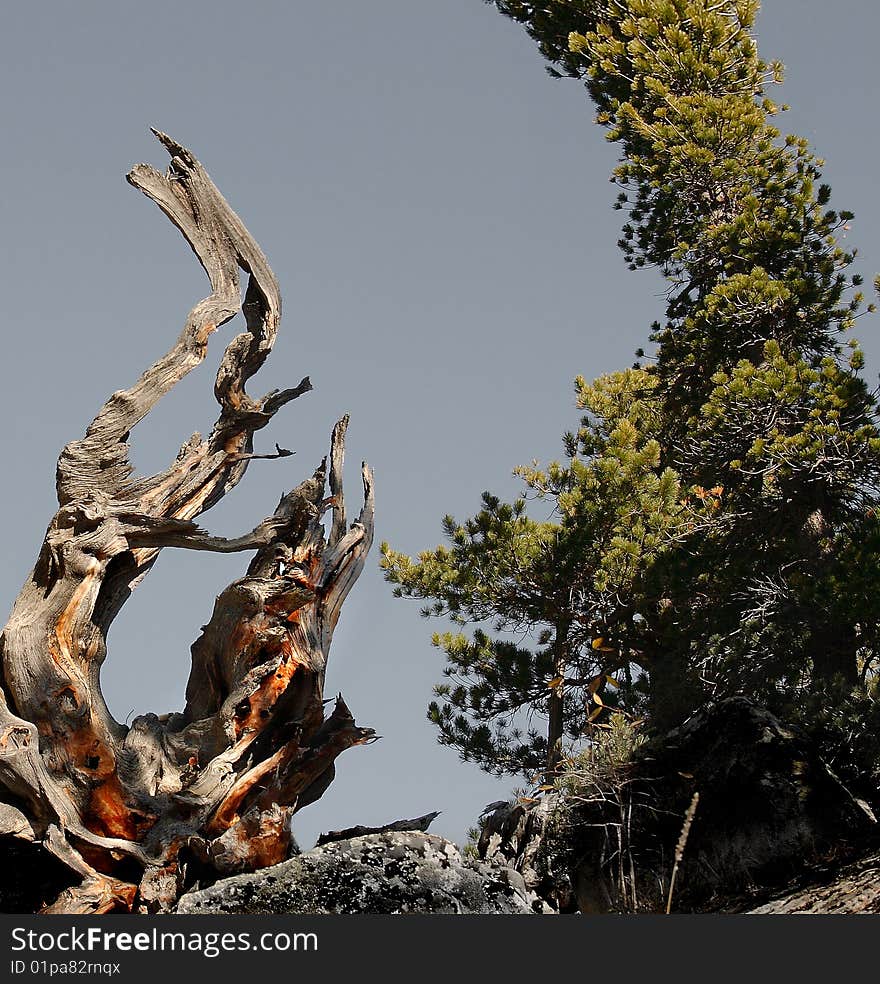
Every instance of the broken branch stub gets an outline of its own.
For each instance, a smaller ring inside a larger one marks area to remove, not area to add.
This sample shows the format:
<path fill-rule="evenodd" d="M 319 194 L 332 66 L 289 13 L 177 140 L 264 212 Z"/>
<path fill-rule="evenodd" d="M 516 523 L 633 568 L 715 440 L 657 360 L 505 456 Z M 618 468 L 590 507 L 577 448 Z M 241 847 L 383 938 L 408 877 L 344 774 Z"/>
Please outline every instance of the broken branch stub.
<path fill-rule="evenodd" d="M 64 447 L 57 466 L 58 511 L 50 524 L 39 556 L 0 638 L 0 836 L 38 842 L 82 880 L 45 909 L 54 912 L 154 911 L 170 908 L 192 878 L 208 879 L 277 862 L 289 853 L 291 814 L 320 796 L 333 778 L 334 759 L 346 748 L 374 740 L 373 731 L 358 727 L 341 697 L 325 720 L 323 693 L 326 660 L 342 603 L 362 569 L 373 535 L 372 474 L 363 466 L 364 504 L 357 519 L 347 527 L 341 477 L 347 416 L 333 430 L 329 457 L 249 533 L 230 539 L 209 535 L 194 520 L 239 483 L 252 459 L 290 455 L 276 444 L 276 455 L 254 454 L 253 437 L 284 405 L 312 388 L 307 376 L 295 387 L 254 398 L 245 389 L 272 349 L 282 310 L 277 282 L 263 253 L 192 154 L 165 134 L 153 131 L 172 157 L 165 174 L 143 163 L 132 170 L 127 180 L 158 205 L 183 234 L 209 277 L 211 293 L 191 309 L 178 340 L 130 389 L 113 392 L 81 438 Z M 226 552 L 254 551 L 246 574 L 223 591 L 192 650 L 192 666 L 182 713 L 138 716 L 128 728 L 113 719 L 101 694 L 99 678 L 110 624 L 164 547 Z M 130 431 L 170 389 L 206 357 L 209 335 L 238 312 L 241 269 L 249 275 L 242 308 L 247 328 L 227 345 L 214 384 L 220 413 L 208 438 L 192 435 L 166 470 L 147 477 L 133 476 L 127 450 Z M 332 508 L 327 534 L 324 514 Z"/>

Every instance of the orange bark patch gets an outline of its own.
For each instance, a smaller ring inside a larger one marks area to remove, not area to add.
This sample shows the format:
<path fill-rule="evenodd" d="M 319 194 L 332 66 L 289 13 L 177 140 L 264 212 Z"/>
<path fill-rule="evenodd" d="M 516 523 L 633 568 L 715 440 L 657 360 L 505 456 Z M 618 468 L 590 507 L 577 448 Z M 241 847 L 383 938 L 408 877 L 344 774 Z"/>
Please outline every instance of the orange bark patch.
<path fill-rule="evenodd" d="M 235 455 L 243 453 L 245 438 L 244 432 L 231 435 L 224 444 L 224 452 L 229 455 Z"/>
<path fill-rule="evenodd" d="M 199 330 L 196 336 L 196 340 L 199 345 L 203 345 L 206 344 L 209 337 L 217 328 L 216 324 L 207 321 Z"/>
<path fill-rule="evenodd" d="M 234 870 L 253 870 L 277 864 L 288 859 L 290 848 L 290 834 L 288 824 L 289 813 L 283 809 L 261 814 L 258 823 L 241 821 L 224 833 L 219 842 L 224 846 L 224 854 L 234 860 Z"/>
<path fill-rule="evenodd" d="M 54 626 L 54 639 L 50 638 L 48 649 L 58 668 L 60 685 L 54 694 L 54 706 L 47 720 L 37 723 L 41 733 L 52 740 L 63 753 L 63 757 L 80 775 L 88 790 L 88 799 L 82 822 L 95 834 L 137 841 L 153 822 L 144 817 L 137 819 L 125 801 L 126 795 L 116 771 L 117 763 L 111 740 L 104 727 L 83 705 L 88 703 L 89 686 L 83 671 L 83 655 L 77 651 L 76 617 L 99 578 L 101 564 L 93 558 L 86 573 Z"/>
<path fill-rule="evenodd" d="M 259 731 L 277 701 L 286 690 L 300 664 L 293 658 L 289 640 L 284 640 L 281 645 L 282 657 L 276 669 L 264 678 L 255 692 L 247 699 L 246 706 L 242 708 L 241 713 L 237 712 L 234 722 L 236 740 L 248 731 Z"/>
<path fill-rule="evenodd" d="M 226 650 L 240 654 L 245 652 L 249 647 L 256 637 L 258 628 L 250 621 L 244 621 L 236 624 L 228 640 Z"/>
<path fill-rule="evenodd" d="M 300 590 L 288 591 L 267 603 L 264 610 L 267 614 L 276 618 L 281 618 L 289 622 L 299 622 L 299 611 L 314 601 L 314 593 L 300 584 Z"/>
<path fill-rule="evenodd" d="M 55 902 L 40 911 L 44 914 L 84 915 L 131 911 L 137 891 L 137 886 L 112 878 L 97 875 L 80 885 L 64 890 Z"/>
<path fill-rule="evenodd" d="M 242 402 L 242 390 L 240 386 L 236 384 L 233 384 L 228 387 L 225 392 L 225 402 L 234 409 L 240 409 Z"/>
<path fill-rule="evenodd" d="M 298 586 L 309 591 L 314 591 L 316 587 L 313 577 L 301 575 L 294 571 L 288 575 L 293 582 Z"/>
<path fill-rule="evenodd" d="M 264 776 L 287 763 L 298 751 L 298 743 L 291 743 L 282 747 L 272 755 L 238 779 L 216 810 L 207 829 L 208 834 L 217 834 L 233 825 L 239 819 L 238 814 L 239 807 L 247 795 Z"/>
<path fill-rule="evenodd" d="M 51 654 L 65 674 L 76 680 L 81 679 L 80 673 L 74 662 L 75 639 L 74 628 L 77 613 L 86 596 L 98 580 L 101 564 L 96 558 L 91 558 L 87 571 L 74 591 L 70 600 L 55 624 L 55 635 L 58 647 L 57 652 L 50 646 Z"/>
<path fill-rule="evenodd" d="M 113 773 L 93 789 L 83 818 L 86 825 L 92 832 L 105 836 L 135 841 L 139 840 L 151 825 L 147 818 L 140 817 L 140 822 L 136 821 L 134 813 L 126 804 L 124 800 L 125 794 L 117 776 Z"/>

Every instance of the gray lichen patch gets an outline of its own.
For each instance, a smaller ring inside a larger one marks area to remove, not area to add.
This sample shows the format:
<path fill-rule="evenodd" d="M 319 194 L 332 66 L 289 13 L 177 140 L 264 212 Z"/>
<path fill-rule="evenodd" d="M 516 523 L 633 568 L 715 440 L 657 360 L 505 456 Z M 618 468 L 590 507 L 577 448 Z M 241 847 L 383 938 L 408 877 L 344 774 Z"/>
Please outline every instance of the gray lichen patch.
<path fill-rule="evenodd" d="M 390 832 L 331 842 L 266 870 L 226 879 L 207 889 L 183 896 L 176 911 L 183 913 L 246 913 L 265 914 L 287 912 L 310 913 L 533 913 L 542 909 L 539 902 L 526 888 L 521 876 L 505 866 L 465 859 L 454 844 L 442 838 L 419 832 Z"/>

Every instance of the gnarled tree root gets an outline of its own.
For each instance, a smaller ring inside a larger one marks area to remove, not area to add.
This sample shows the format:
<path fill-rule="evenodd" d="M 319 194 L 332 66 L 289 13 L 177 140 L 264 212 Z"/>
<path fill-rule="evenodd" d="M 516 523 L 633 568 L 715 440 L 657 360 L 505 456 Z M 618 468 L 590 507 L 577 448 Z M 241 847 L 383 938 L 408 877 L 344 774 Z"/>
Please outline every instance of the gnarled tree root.
<path fill-rule="evenodd" d="M 325 720 L 323 688 L 327 656 L 342 604 L 361 570 L 374 533 L 372 475 L 363 467 L 364 504 L 357 519 L 348 525 L 341 481 L 347 416 L 334 427 L 329 457 L 250 532 L 232 540 L 209 535 L 193 521 L 239 483 L 252 459 L 288 455 L 254 455 L 253 436 L 284 405 L 312 388 L 307 376 L 295 387 L 253 399 L 244 388 L 271 351 L 282 311 L 278 286 L 264 255 L 193 155 L 162 132 L 154 131 L 172 158 L 164 175 L 146 164 L 135 166 L 127 180 L 157 204 L 182 232 L 208 275 L 212 292 L 193 308 L 175 345 L 128 389 L 113 393 L 84 434 L 61 452 L 57 472 L 58 511 L 51 521 L 38 559 L 0 638 L 0 835 L 40 843 L 81 879 L 43 910 L 65 913 L 168 910 L 196 873 L 201 880 L 269 865 L 288 856 L 292 813 L 318 798 L 332 781 L 335 759 L 345 748 L 375 739 L 373 731 L 357 727 L 341 696 Z M 223 591 L 193 650 L 183 713 L 139 716 L 127 728 L 113 719 L 100 692 L 99 674 L 110 624 L 164 547 L 227 552 L 254 551 L 245 575 Z M 129 432 L 174 385 L 205 358 L 209 336 L 241 306 L 247 328 L 227 345 L 214 385 L 220 413 L 209 438 L 192 435 L 166 470 L 148 477 L 133 476 L 128 454 Z M 250 275 L 242 305 L 239 270 Z"/>

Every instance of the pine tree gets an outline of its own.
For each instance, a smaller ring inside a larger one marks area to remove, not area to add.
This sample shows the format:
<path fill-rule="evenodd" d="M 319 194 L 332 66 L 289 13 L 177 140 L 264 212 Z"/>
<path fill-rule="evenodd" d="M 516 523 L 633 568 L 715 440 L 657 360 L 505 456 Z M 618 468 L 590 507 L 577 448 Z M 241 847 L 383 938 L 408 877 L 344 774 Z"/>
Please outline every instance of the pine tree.
<path fill-rule="evenodd" d="M 625 0 L 499 3 L 501 12 L 524 24 L 558 72 L 584 80 L 609 138 L 621 146 L 618 207 L 630 211 L 620 244 L 630 267 L 657 266 L 670 281 L 665 320 L 654 325 L 655 360 L 650 368 L 660 403 L 662 462 L 676 469 L 688 487 L 722 489 L 716 521 L 660 560 L 653 573 L 659 608 L 645 604 L 646 619 L 655 626 L 650 668 L 656 717 L 675 721 L 706 695 L 746 692 L 791 714 L 809 693 L 832 704 L 865 690 L 877 657 L 876 505 L 879 457 L 876 399 L 860 375 L 864 359 L 855 339 L 842 340 L 863 309 L 859 275 L 849 272 L 855 255 L 840 248 L 838 234 L 854 216 L 829 208 L 830 188 L 821 182 L 821 164 L 801 137 L 782 137 L 773 122 L 780 109 L 766 95 L 767 85 L 782 80 L 781 66 L 760 59 L 752 32 L 759 4 L 750 0 Z M 701 684 L 670 696 L 670 684 L 697 678 Z"/>
<path fill-rule="evenodd" d="M 577 379 L 578 403 L 586 412 L 577 433 L 566 435 L 567 461 L 541 470 L 536 465 L 516 469 L 524 485 L 523 496 L 508 504 L 486 491 L 479 513 L 460 524 L 447 515 L 442 526 L 450 544 L 420 554 L 416 562 L 382 544 L 382 566 L 397 595 L 428 600 L 424 616 L 445 616 L 471 631 L 436 633 L 432 642 L 446 654 L 448 683 L 438 685 L 428 716 L 441 729 L 441 742 L 458 748 L 465 760 L 475 760 L 488 771 L 551 780 L 563 753 L 563 739 L 576 743 L 607 707 L 620 707 L 620 697 L 633 690 L 631 642 L 640 635 L 643 620 L 631 602 L 652 561 L 701 522 L 706 509 L 683 498 L 675 470 L 660 467 L 660 445 L 652 433 L 658 421 L 652 392 L 657 383 L 642 369 L 604 376 L 591 385 Z M 528 516 L 528 502 L 540 501 L 549 518 L 538 522 Z M 547 719 L 544 731 L 522 725 L 536 714 Z"/>
<path fill-rule="evenodd" d="M 646 711 L 655 731 L 676 724 L 705 700 L 742 692 L 810 723 L 832 744 L 846 731 L 865 731 L 864 716 L 876 713 L 870 688 L 878 660 L 878 484 L 880 456 L 876 395 L 864 384 L 862 350 L 848 334 L 865 307 L 854 259 L 837 241 L 853 214 L 832 209 L 820 162 L 802 138 L 782 135 L 773 122 L 781 110 L 765 93 L 782 75 L 781 66 L 760 59 L 753 33 L 758 4 L 749 0 L 552 0 L 534 3 L 497 0 L 499 11 L 524 25 L 552 66 L 551 73 L 583 80 L 609 138 L 620 146 L 618 207 L 629 212 L 620 244 L 630 268 L 656 267 L 669 281 L 665 316 L 652 327 L 649 364 L 578 389 L 589 417 L 567 442 L 568 464 L 521 472 L 530 491 L 554 497 L 562 542 L 582 558 L 551 566 L 556 595 L 575 577 L 569 620 L 579 660 L 592 651 L 591 628 L 607 608 L 615 617 L 594 638 L 615 637 L 616 664 L 634 681 L 623 695 L 634 713 Z M 443 581 L 420 580 L 426 566 L 444 560 L 446 581 L 455 581 L 463 556 L 453 551 L 409 565 L 387 552 L 387 571 L 405 593 L 428 598 Z M 608 463 L 621 460 L 621 426 L 632 425 L 635 435 L 630 451 L 651 449 L 619 484 Z M 649 486 L 652 479 L 677 497 L 646 501 L 634 491 Z M 606 515 L 627 516 L 624 533 L 614 527 L 590 524 Z M 470 699 L 467 687 L 453 692 L 453 706 L 464 711 Z M 616 567 L 625 539 L 632 563 Z M 623 413 L 620 393 L 640 392 Z"/>

